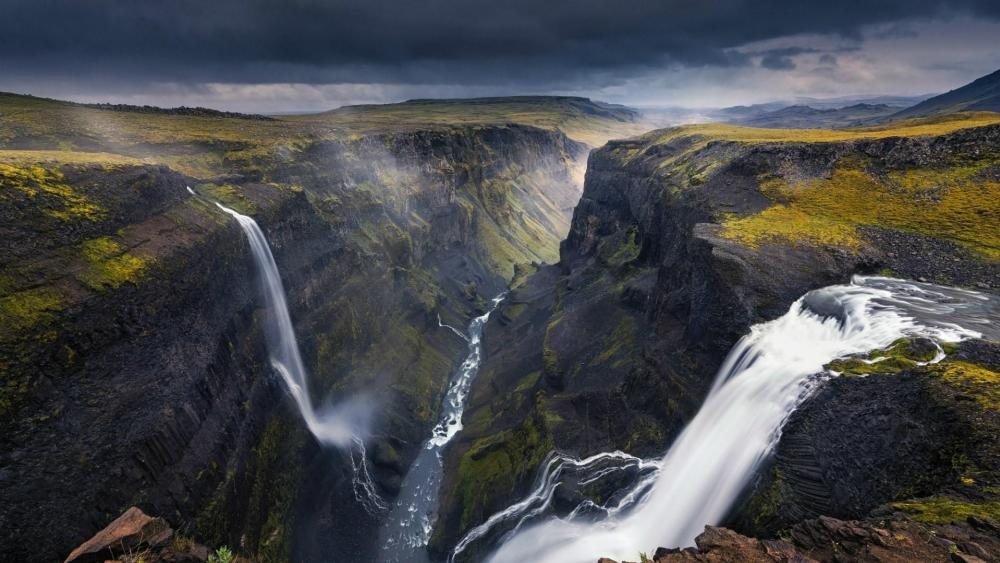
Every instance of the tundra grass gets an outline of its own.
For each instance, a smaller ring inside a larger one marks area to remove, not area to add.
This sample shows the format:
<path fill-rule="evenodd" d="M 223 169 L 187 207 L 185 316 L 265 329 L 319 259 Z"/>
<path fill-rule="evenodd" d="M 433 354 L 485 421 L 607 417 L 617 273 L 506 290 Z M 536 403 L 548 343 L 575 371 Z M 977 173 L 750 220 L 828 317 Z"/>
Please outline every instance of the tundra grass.
<path fill-rule="evenodd" d="M 837 167 L 830 178 L 816 178 L 793 182 L 781 181 L 776 187 L 773 183 L 763 191 L 781 201 L 757 214 L 724 220 L 722 235 L 754 248 L 768 242 L 813 243 L 857 249 L 864 242 L 856 227 L 867 225 L 889 228 L 950 240 L 989 260 L 1000 260 L 1000 185 L 995 180 L 979 180 L 966 168 L 947 167 L 895 172 L 879 176 L 854 163 Z"/>

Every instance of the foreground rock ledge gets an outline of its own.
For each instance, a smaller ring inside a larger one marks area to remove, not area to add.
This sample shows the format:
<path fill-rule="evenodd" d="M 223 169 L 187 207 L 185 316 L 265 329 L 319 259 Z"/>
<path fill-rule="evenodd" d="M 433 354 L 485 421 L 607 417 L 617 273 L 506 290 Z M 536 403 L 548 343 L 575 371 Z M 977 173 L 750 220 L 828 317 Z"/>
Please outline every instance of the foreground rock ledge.
<path fill-rule="evenodd" d="M 1000 544 L 997 522 L 972 519 L 965 523 L 943 526 L 930 526 L 907 520 L 894 519 L 884 522 L 862 521 L 846 521 L 824 517 L 797 524 L 791 531 L 791 541 L 762 540 L 745 536 L 728 529 L 709 526 L 695 540 L 696 548 L 672 549 L 658 548 L 651 559 L 655 563 L 700 562 L 720 563 L 738 561 L 748 563 L 814 563 L 820 561 L 897 563 L 926 562 L 984 563 L 998 560 L 996 554 Z M 601 558 L 597 563 L 618 563 L 612 559 Z"/>
<path fill-rule="evenodd" d="M 64 563 L 87 563 L 114 560 L 118 556 L 146 551 L 142 560 L 151 563 L 157 562 L 170 563 L 193 563 L 206 561 L 208 554 L 208 548 L 191 542 L 182 549 L 170 545 L 174 535 L 174 531 L 163 518 L 149 516 L 137 507 L 131 507 L 106 527 L 71 552 Z"/>

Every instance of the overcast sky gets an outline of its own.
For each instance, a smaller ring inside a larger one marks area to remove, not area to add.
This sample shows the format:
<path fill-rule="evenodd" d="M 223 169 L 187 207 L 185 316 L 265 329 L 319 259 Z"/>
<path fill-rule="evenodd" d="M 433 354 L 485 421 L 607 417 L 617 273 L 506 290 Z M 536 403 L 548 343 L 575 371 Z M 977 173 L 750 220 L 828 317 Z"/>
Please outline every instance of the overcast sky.
<path fill-rule="evenodd" d="M 865 0 L 861 1 L 751 0 L 464 0 L 0 0 L 0 90 L 82 101 L 104 101 L 168 106 L 195 105 L 250 112 L 321 110 L 346 104 L 391 102 L 416 97 L 456 97 L 521 94 L 570 94 L 632 105 L 711 107 L 804 97 L 831 97 L 860 94 L 912 95 L 945 91 L 1000 68 L 1000 0 Z"/>

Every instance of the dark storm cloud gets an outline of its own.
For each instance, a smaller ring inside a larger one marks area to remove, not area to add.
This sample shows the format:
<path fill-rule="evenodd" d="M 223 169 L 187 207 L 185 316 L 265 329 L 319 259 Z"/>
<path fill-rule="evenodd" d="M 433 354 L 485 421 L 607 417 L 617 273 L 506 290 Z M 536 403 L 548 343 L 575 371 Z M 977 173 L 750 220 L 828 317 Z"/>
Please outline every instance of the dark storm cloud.
<path fill-rule="evenodd" d="M 815 49 L 795 47 L 790 48 L 773 49 L 762 53 L 762 57 L 760 63 L 762 67 L 773 70 L 792 70 L 797 67 L 792 57 L 807 53 L 816 53 Z"/>
<path fill-rule="evenodd" d="M 185 82 L 364 82 L 493 84 L 498 83 L 567 83 L 584 76 L 612 82 L 629 68 L 661 66 L 719 66 L 747 64 L 747 58 L 732 50 L 749 42 L 801 33 L 832 33 L 854 37 L 862 25 L 962 12 L 992 17 L 1000 17 L 1000 3 L 993 0 L 874 0 L 813 3 L 799 0 L 637 1 L 558 0 L 368 1 L 273 0 L 0 0 L 0 72 L 11 78 L 61 77 L 110 84 L 149 80 Z M 768 68 L 793 68 L 790 55 L 765 55 L 762 65 Z"/>

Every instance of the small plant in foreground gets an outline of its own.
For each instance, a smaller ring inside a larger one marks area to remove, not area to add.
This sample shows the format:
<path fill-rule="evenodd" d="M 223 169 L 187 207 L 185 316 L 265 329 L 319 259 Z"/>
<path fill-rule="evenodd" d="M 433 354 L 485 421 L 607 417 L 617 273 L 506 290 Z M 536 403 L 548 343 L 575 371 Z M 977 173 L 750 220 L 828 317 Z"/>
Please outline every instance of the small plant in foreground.
<path fill-rule="evenodd" d="M 206 563 L 232 563 L 235 557 L 234 555 L 228 546 L 223 546 L 218 548 L 215 552 L 209 555 Z"/>

